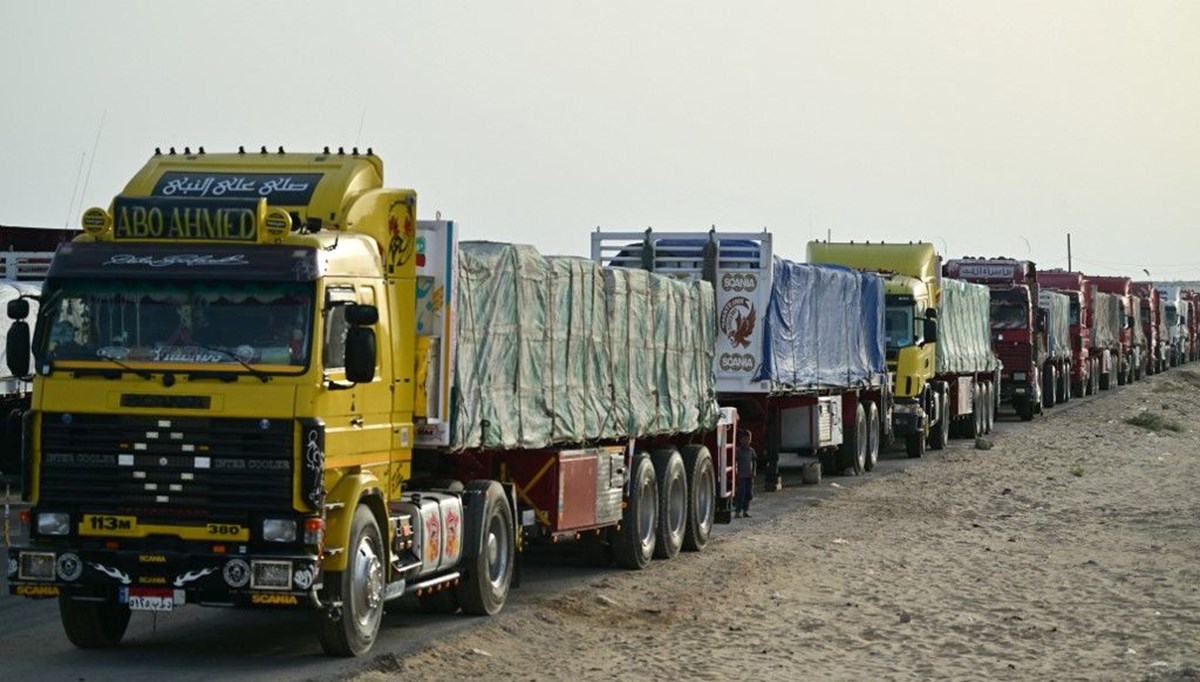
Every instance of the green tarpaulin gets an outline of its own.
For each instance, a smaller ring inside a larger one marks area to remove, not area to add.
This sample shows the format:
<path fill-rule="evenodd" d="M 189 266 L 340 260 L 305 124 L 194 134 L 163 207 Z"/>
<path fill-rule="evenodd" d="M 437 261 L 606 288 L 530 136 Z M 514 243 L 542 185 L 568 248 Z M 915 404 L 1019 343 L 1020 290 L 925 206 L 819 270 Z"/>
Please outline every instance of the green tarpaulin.
<path fill-rule="evenodd" d="M 602 440 L 688 432 L 712 428 L 718 416 L 712 370 L 714 333 L 712 288 L 709 284 L 678 281 L 639 270 L 605 269 L 584 258 L 542 256 L 530 246 L 484 242 L 464 242 L 459 251 L 457 341 L 450 448 L 529 449 Z"/>

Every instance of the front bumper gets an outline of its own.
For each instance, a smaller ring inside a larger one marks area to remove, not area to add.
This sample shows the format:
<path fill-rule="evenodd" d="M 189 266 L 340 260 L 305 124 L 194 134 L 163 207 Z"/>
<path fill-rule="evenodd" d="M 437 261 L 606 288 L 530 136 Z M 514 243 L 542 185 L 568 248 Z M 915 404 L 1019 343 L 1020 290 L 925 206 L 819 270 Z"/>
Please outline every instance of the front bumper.
<path fill-rule="evenodd" d="M 896 436 L 901 437 L 913 434 L 924 434 L 928 417 L 925 411 L 917 401 L 897 401 L 893 410 L 893 429 Z"/>
<path fill-rule="evenodd" d="M 321 582 L 320 564 L 316 556 L 295 554 L 249 553 L 224 554 L 158 550 L 154 549 L 116 550 L 37 545 L 9 548 L 7 572 L 10 594 L 37 598 L 64 595 L 75 598 L 113 600 L 129 604 L 133 609 L 170 610 L 188 603 L 213 606 L 315 607 L 314 593 Z"/>

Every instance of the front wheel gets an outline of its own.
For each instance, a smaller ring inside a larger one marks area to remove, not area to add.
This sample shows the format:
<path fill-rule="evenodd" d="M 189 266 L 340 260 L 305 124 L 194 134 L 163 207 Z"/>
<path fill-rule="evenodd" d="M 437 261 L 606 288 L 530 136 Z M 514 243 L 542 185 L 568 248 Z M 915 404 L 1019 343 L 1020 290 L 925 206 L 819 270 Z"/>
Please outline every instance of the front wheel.
<path fill-rule="evenodd" d="M 908 458 L 921 458 L 925 452 L 926 446 L 926 436 L 919 432 L 906 435 L 906 450 Z"/>
<path fill-rule="evenodd" d="M 946 447 L 949 437 L 949 429 L 951 417 L 949 413 L 949 402 L 946 395 L 942 393 L 941 399 L 938 422 L 934 424 L 929 437 L 929 448 L 933 450 L 940 450 Z"/>
<path fill-rule="evenodd" d="M 1023 421 L 1031 421 L 1034 416 L 1034 411 L 1033 399 L 1026 397 L 1015 399 L 1013 405 L 1018 417 Z"/>
<path fill-rule="evenodd" d="M 464 612 L 473 615 L 494 615 L 504 606 L 511 583 L 515 562 L 515 534 L 512 510 L 500 482 L 488 480 L 468 482 L 465 491 L 480 493 L 472 498 L 483 505 L 481 520 L 481 537 L 478 545 L 465 547 L 462 565 L 466 570 L 465 578 L 458 588 L 458 600 Z"/>
<path fill-rule="evenodd" d="M 330 572 L 325 578 L 325 598 L 331 602 L 342 602 L 341 613 L 322 612 L 320 634 L 321 645 L 327 654 L 339 656 L 357 656 L 367 652 L 373 646 L 383 616 L 384 570 L 381 533 L 375 517 L 365 505 L 359 505 L 355 510 L 352 521 L 346 571 Z"/>
<path fill-rule="evenodd" d="M 131 616 L 129 606 L 113 602 L 85 602 L 73 600 L 68 595 L 60 595 L 58 599 L 61 620 L 67 637 L 72 644 L 80 648 L 104 648 L 116 646 L 124 636 Z"/>

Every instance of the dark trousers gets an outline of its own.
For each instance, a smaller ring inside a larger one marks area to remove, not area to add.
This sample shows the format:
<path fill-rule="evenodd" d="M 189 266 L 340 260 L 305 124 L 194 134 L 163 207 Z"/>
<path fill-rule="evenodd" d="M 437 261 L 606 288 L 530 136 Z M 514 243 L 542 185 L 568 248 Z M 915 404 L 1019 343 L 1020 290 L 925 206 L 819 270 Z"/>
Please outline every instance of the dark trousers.
<path fill-rule="evenodd" d="M 734 508 L 735 512 L 743 512 L 748 511 L 750 501 L 753 499 L 753 487 L 754 479 L 740 477 L 736 480 L 734 502 Z"/>

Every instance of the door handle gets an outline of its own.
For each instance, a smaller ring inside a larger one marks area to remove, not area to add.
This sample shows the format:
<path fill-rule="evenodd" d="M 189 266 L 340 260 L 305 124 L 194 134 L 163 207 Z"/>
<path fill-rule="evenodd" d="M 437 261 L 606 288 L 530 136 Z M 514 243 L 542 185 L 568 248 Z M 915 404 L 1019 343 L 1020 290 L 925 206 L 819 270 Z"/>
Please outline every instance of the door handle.
<path fill-rule="evenodd" d="M 363 418 L 359 417 L 355 417 L 350 420 L 350 425 L 353 427 L 360 427 L 364 426 L 365 422 Z"/>

